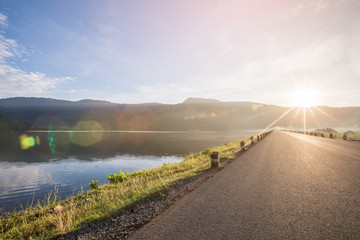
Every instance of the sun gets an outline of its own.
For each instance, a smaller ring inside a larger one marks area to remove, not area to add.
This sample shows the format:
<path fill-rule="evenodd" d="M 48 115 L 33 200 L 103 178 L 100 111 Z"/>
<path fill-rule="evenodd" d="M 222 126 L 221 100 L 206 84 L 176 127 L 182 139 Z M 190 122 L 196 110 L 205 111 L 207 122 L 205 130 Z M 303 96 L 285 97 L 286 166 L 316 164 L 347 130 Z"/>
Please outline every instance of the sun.
<path fill-rule="evenodd" d="M 301 107 L 306 108 L 314 106 L 319 104 L 319 97 L 320 95 L 318 91 L 314 90 L 298 90 L 291 93 L 292 104 L 293 107 Z"/>

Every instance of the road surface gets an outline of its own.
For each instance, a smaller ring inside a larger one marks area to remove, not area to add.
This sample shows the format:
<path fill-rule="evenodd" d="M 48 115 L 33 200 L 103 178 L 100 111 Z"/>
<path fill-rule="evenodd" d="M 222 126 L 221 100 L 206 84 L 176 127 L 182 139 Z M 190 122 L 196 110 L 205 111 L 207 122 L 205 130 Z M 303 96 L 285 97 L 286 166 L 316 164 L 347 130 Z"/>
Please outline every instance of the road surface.
<path fill-rule="evenodd" d="M 132 239 L 360 239 L 360 143 L 309 136 L 293 133 L 275 131 L 216 174 L 215 176 L 182 198 L 162 214 L 133 234 Z"/>

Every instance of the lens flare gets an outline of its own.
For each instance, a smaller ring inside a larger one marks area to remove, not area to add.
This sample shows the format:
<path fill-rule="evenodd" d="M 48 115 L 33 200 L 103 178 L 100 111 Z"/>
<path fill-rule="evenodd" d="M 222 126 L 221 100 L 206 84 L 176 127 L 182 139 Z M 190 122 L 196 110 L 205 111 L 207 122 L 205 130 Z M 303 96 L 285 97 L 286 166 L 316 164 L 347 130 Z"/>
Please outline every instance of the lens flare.
<path fill-rule="evenodd" d="M 39 136 L 36 136 L 35 141 L 36 139 L 36 145 L 40 145 L 40 140 Z"/>
<path fill-rule="evenodd" d="M 95 121 L 79 121 L 75 127 L 74 126 L 73 130 L 78 131 L 85 131 L 83 132 L 70 133 L 71 139 L 73 143 L 84 146 L 90 146 L 96 143 L 101 141 L 103 138 L 104 133 L 103 131 L 104 129 L 101 124 Z"/>
<path fill-rule="evenodd" d="M 56 152 L 56 143 L 55 139 L 54 132 L 50 131 L 52 130 L 52 124 L 51 126 L 50 124 L 48 133 L 47 138 L 49 147 L 51 152 L 54 153 Z"/>
<path fill-rule="evenodd" d="M 36 139 L 32 136 L 28 136 L 25 134 L 24 134 L 20 136 L 20 143 L 21 149 L 26 150 L 30 148 L 35 146 L 36 144 Z"/>
<path fill-rule="evenodd" d="M 253 103 L 252 108 L 253 111 L 257 111 L 258 109 L 262 107 L 263 106 L 258 104 L 254 104 Z"/>

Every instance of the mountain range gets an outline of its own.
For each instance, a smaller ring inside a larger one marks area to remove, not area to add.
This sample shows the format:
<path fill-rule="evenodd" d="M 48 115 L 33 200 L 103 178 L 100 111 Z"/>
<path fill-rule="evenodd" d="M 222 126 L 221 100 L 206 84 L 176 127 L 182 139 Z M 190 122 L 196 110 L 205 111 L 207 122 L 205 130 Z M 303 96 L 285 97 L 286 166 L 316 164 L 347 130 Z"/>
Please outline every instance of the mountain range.
<path fill-rule="evenodd" d="M 276 127 L 296 129 L 302 129 L 304 125 L 304 113 L 306 117 L 306 128 L 311 129 L 327 127 L 338 129 L 360 129 L 360 107 L 335 107 L 319 106 L 305 109 L 284 107 L 251 102 L 224 102 L 213 99 L 190 98 L 179 104 L 162 104 L 158 103 L 136 104 L 119 104 L 106 101 L 89 100 L 69 101 L 46 98 L 33 98 L 18 97 L 14 98 L 0 99 L 0 131 L 11 130 L 38 129 L 45 130 L 118 130 L 141 131 L 218 131 L 255 130 Z"/>

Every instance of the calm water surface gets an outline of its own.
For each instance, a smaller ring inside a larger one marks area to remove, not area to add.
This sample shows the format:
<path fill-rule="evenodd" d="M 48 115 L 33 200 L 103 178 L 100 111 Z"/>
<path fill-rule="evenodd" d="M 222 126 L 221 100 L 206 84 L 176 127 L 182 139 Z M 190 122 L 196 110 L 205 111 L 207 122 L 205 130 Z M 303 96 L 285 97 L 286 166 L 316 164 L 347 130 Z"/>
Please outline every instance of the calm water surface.
<path fill-rule="evenodd" d="M 192 152 L 200 151 L 208 147 L 220 145 L 226 142 L 237 140 L 257 133 L 253 131 L 243 132 L 139 132 L 109 131 L 105 132 L 97 131 L 72 132 L 66 131 L 40 132 L 10 133 L 1 133 L 0 140 L 0 213 L 14 210 L 31 202 L 34 196 L 35 201 L 42 200 L 56 187 L 59 191 L 61 199 L 75 195 L 80 192 L 82 186 L 85 191 L 89 189 L 88 182 L 92 180 L 97 180 L 102 184 L 108 183 L 107 176 L 111 173 L 115 173 L 128 169 L 130 173 L 136 171 L 156 167 L 169 162 L 180 162 L 184 156 Z"/>

